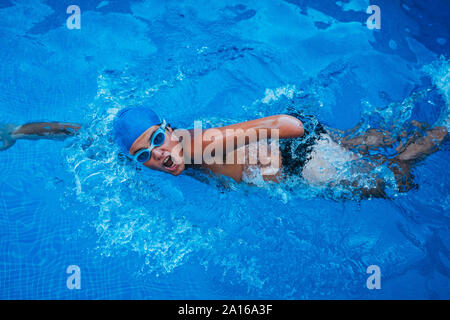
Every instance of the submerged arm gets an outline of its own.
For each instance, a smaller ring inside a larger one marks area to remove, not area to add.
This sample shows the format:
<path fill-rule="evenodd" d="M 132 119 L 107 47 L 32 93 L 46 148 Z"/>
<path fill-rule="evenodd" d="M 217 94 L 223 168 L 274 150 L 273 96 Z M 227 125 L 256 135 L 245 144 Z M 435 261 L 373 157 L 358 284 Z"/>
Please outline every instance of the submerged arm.
<path fill-rule="evenodd" d="M 36 122 L 34 123 L 30 123 L 19 126 L 11 125 L 0 125 L 0 141 L 3 143 L 0 146 L 0 150 L 6 150 L 15 144 L 16 140 L 23 139 L 33 140 L 44 139 L 63 139 L 76 134 L 82 125 L 69 123 L 49 122 Z"/>

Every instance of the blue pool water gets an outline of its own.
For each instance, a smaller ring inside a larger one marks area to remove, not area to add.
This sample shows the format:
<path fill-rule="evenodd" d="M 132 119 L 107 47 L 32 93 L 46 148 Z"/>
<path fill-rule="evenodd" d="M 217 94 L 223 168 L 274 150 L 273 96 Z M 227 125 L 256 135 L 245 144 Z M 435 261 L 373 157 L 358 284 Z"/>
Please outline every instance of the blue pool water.
<path fill-rule="evenodd" d="M 195 119 L 214 126 L 285 112 L 290 104 L 335 128 L 348 129 L 360 122 L 366 127 L 385 127 L 411 119 L 449 126 L 450 70 L 450 5 L 449 1 L 387 0 L 246 0 L 212 1 L 106 0 L 0 0 L 0 123 L 21 123 L 39 120 L 53 120 L 83 123 L 79 137 L 63 141 L 20 141 L 12 148 L 0 154 L 0 299 L 237 299 L 324 299 L 450 299 L 450 206 L 448 170 L 450 151 L 448 142 L 413 170 L 419 188 L 402 195 L 391 190 L 390 199 L 344 200 L 297 181 L 279 185 L 248 186 L 231 183 L 226 188 L 215 178 L 205 183 L 187 176 L 174 177 L 124 165 L 111 138 L 111 119 L 122 106 L 149 105 L 176 127 L 190 127 Z M 66 8 L 73 3 L 81 8 L 81 30 L 68 30 Z M 381 8 L 381 30 L 368 30 L 366 8 L 373 3 Z M 81 268 L 81 290 L 68 290 L 66 268 L 72 264 Z M 367 290 L 367 266 L 378 265 L 381 270 L 381 290 Z"/>

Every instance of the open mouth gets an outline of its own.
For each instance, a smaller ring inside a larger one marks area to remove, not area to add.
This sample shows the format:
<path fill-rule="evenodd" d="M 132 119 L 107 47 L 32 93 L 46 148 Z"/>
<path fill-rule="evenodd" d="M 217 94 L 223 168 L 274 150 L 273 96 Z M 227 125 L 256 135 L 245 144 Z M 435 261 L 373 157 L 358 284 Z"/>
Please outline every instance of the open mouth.
<path fill-rule="evenodd" d="M 174 162 L 171 156 L 170 155 L 166 157 L 163 162 L 163 166 L 167 169 L 172 171 L 176 169 L 177 167 L 177 166 Z"/>

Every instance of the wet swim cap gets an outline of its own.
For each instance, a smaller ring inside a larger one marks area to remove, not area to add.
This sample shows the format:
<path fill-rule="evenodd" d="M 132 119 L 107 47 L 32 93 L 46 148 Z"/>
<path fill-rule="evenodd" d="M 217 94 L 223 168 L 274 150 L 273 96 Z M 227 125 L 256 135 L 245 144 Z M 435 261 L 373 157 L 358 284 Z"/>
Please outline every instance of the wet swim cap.
<path fill-rule="evenodd" d="M 129 150 L 136 139 L 152 126 L 160 124 L 161 120 L 155 112 L 149 108 L 145 107 L 128 107 L 118 112 L 114 121 L 113 129 L 116 141 L 122 150 L 128 155 Z"/>

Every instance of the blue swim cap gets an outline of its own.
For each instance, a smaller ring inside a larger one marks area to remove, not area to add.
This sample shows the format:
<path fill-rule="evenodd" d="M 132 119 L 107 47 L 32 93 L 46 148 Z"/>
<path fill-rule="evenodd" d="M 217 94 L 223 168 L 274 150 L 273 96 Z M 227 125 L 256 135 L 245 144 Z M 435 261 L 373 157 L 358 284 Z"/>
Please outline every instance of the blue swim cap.
<path fill-rule="evenodd" d="M 136 139 L 152 126 L 160 124 L 162 122 L 156 113 L 148 107 L 128 107 L 118 112 L 114 121 L 113 129 L 116 141 L 123 152 L 124 151 L 128 155 L 129 150 Z"/>

